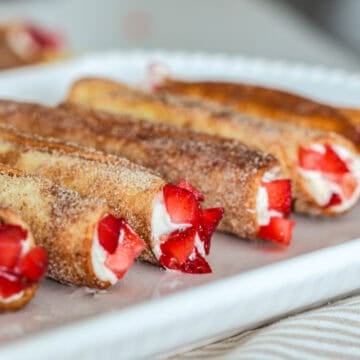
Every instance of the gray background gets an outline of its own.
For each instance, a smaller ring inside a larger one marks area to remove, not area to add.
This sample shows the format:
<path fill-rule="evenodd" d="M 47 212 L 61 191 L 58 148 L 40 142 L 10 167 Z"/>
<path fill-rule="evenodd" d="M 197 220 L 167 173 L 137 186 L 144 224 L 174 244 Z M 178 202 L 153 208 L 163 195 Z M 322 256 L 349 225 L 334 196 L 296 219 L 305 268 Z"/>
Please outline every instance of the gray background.
<path fill-rule="evenodd" d="M 356 52 L 357 40 L 360 36 L 356 25 L 360 8 L 360 0 L 324 1 L 236 0 L 105 0 L 50 0 L 0 1 L 0 20 L 23 18 L 34 20 L 63 30 L 66 34 L 71 48 L 78 52 L 118 48 L 159 48 L 189 50 L 217 51 L 264 57 L 285 59 L 309 63 L 316 63 L 356 70 L 360 68 L 360 59 Z"/>

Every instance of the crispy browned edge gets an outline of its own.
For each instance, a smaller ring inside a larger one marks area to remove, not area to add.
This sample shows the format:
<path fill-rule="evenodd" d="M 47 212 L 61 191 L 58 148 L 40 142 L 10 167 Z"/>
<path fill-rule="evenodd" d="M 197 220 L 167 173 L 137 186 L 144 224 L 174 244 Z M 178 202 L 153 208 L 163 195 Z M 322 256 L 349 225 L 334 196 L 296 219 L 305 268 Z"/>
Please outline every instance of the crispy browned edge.
<path fill-rule="evenodd" d="M 139 116 L 151 122 L 160 122 L 211 134 L 217 134 L 229 138 L 239 138 L 240 142 L 245 140 L 242 134 L 246 135 L 246 144 L 256 148 L 261 144 L 260 148 L 272 154 L 278 158 L 286 175 L 293 180 L 293 192 L 295 200 L 295 211 L 311 215 L 340 215 L 329 209 L 324 209 L 318 206 L 305 188 L 304 183 L 296 169 L 297 150 L 299 146 L 308 146 L 314 142 L 327 143 L 336 143 L 343 146 L 355 154 L 357 150 L 352 143 L 340 135 L 330 132 L 326 132 L 314 129 L 298 127 L 292 124 L 277 122 L 267 122 L 255 117 L 234 112 L 229 107 L 225 107 L 209 102 L 190 97 L 175 96 L 164 93 L 156 94 L 150 94 L 119 83 L 118 91 L 114 90 L 116 82 L 107 79 L 85 78 L 75 82 L 70 90 L 68 98 L 69 101 L 118 114 L 123 114 Z M 101 88 L 95 86 L 98 80 L 101 84 Z M 95 93 L 91 93 L 91 88 L 97 89 Z"/>
<path fill-rule="evenodd" d="M 12 301 L 8 303 L 2 302 L 0 300 L 0 312 L 11 311 L 19 310 L 32 300 L 35 295 L 38 288 L 38 283 L 34 283 L 24 291 L 23 295 L 19 299 Z M 19 225 L 20 226 L 27 231 L 31 247 L 35 245 L 33 237 L 31 232 L 28 226 L 21 218 L 8 208 L 4 208 L 0 206 L 0 223 L 11 224 Z"/>
<path fill-rule="evenodd" d="M 47 179 L 27 174 L 19 170 L 0 164 L 0 172 L 1 176 L 18 177 L 25 182 L 39 184 L 40 196 L 51 204 L 51 210 L 48 216 L 47 225 L 41 220 L 35 220 L 39 215 L 32 211 L 27 211 L 27 207 L 21 202 L 17 204 L 5 204 L 11 209 L 18 212 L 28 224 L 36 240 L 37 245 L 43 247 L 48 253 L 49 259 L 48 276 L 60 282 L 67 284 L 100 288 L 106 288 L 112 284 L 102 281 L 96 277 L 92 265 L 91 248 L 95 226 L 100 219 L 110 211 L 105 201 L 99 199 L 82 197 L 76 192 L 60 186 Z"/>
<path fill-rule="evenodd" d="M 112 165 L 141 171 L 150 175 L 154 183 L 154 190 L 152 193 L 157 194 L 165 184 L 165 181 L 156 174 L 145 168 L 130 162 L 126 159 L 89 148 L 86 148 L 81 146 L 60 141 L 61 133 L 58 133 L 57 140 L 53 138 L 45 138 L 28 133 L 15 130 L 7 125 L 0 124 L 0 140 L 15 144 L 19 152 L 23 151 L 32 150 L 48 153 L 55 157 L 58 156 L 69 156 L 75 160 L 79 159 L 79 168 L 81 165 L 81 159 L 92 161 L 95 168 L 99 164 Z M 122 216 L 126 218 L 142 238 L 146 240 L 148 247 L 138 258 L 158 266 L 158 263 L 151 249 L 151 231 L 149 218 L 151 218 L 150 210 L 143 214 L 146 219 L 140 220 L 131 215 L 131 210 L 124 209 L 120 214 L 119 209 L 112 208 L 112 213 L 116 216 Z M 54 181 L 61 182 L 62 176 L 59 175 L 59 170 L 61 173 L 61 168 L 56 168 L 51 175 L 48 171 L 44 171 L 39 175 L 49 177 Z M 0 160 L 8 163 L 12 166 L 13 157 L 18 157 L 10 152 L 4 157 L 0 156 Z M 94 196 L 101 197 L 89 188 L 85 196 Z M 71 182 L 71 178 L 77 174 L 68 174 L 68 171 L 63 170 L 66 174 L 65 178 Z M 48 124 L 49 129 L 51 122 L 51 116 L 47 116 L 45 120 Z M 105 198 L 110 206 L 115 202 Z M 146 198 L 150 195 L 146 192 L 141 195 Z M 67 181 L 65 184 L 59 184 L 66 187 L 70 185 Z M 49 111 L 56 112 L 54 108 Z M 81 172 L 81 168 L 77 169 Z"/>
<path fill-rule="evenodd" d="M 173 94 L 190 96 L 209 101 L 213 101 L 222 105 L 228 106 L 243 113 L 261 117 L 266 121 L 290 122 L 298 126 L 317 129 L 325 131 L 332 131 L 344 136 L 354 142 L 355 145 L 360 146 L 360 128 L 354 125 L 351 114 L 337 107 L 315 101 L 311 99 L 289 92 L 277 89 L 242 83 L 220 82 L 210 81 L 188 82 L 178 80 L 168 77 L 154 89 L 155 91 Z"/>

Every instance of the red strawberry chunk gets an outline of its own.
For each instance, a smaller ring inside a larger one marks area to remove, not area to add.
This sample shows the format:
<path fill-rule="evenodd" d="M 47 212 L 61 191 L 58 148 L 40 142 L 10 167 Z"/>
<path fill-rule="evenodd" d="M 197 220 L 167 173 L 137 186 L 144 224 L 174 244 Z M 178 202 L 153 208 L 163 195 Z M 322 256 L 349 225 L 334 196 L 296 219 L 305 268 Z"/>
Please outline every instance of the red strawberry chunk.
<path fill-rule="evenodd" d="M 108 215 L 99 222 L 98 227 L 98 233 L 99 241 L 105 250 L 111 254 L 114 253 L 118 245 L 120 230 L 123 220 L 117 218 L 112 215 Z"/>
<path fill-rule="evenodd" d="M 124 219 L 117 219 L 120 223 L 120 228 L 118 237 L 121 241 L 117 245 L 116 249 L 112 253 L 108 254 L 106 259 L 105 264 L 112 272 L 114 272 L 118 279 L 122 278 L 133 264 L 135 260 L 146 247 L 144 242 L 133 230 L 126 222 Z"/>
<path fill-rule="evenodd" d="M 168 269 L 177 270 L 181 270 L 181 266 L 177 261 L 177 260 L 170 255 L 162 254 L 160 257 L 159 262 L 162 266 Z"/>
<path fill-rule="evenodd" d="M 42 48 L 47 49 L 56 49 L 60 47 L 61 47 L 62 40 L 60 36 L 59 35 L 49 31 L 41 28 L 32 24 L 26 26 L 26 29 L 32 38 L 34 42 Z"/>
<path fill-rule="evenodd" d="M 342 160 L 332 148 L 332 147 L 328 145 L 324 145 L 325 149 L 325 153 L 322 153 L 309 148 L 305 148 L 301 147 L 299 149 L 298 158 L 300 167 L 306 170 L 311 170 L 320 171 L 326 173 L 342 174 L 350 172 L 346 163 L 346 162 Z"/>
<path fill-rule="evenodd" d="M 185 273 L 199 274 L 203 274 L 210 273 L 212 272 L 211 268 L 206 260 L 201 256 L 197 250 L 195 250 L 195 254 L 194 258 L 190 259 L 187 260 L 181 267 L 181 271 Z"/>
<path fill-rule="evenodd" d="M 342 190 L 343 195 L 346 199 L 350 199 L 352 197 L 358 186 L 358 180 L 353 174 L 349 173 L 339 177 L 339 178 L 336 182 L 338 183 Z"/>
<path fill-rule="evenodd" d="M 16 266 L 20 256 L 22 247 L 21 241 L 27 238 L 27 232 L 20 227 L 20 226 L 8 224 L 0 224 L 0 266 L 8 270 L 12 269 Z"/>
<path fill-rule="evenodd" d="M 188 182 L 184 179 L 180 179 L 177 185 L 178 186 L 189 191 L 194 195 L 196 200 L 201 202 L 202 201 L 205 199 L 203 194 L 194 187 Z"/>
<path fill-rule="evenodd" d="M 212 208 L 208 209 L 200 209 L 199 216 L 199 235 L 200 239 L 204 242 L 204 247 L 206 255 L 208 255 L 210 251 L 210 242 L 212 235 L 219 223 L 223 216 L 224 212 L 224 208 Z"/>
<path fill-rule="evenodd" d="M 0 224 L 0 241 L 5 238 L 12 239 L 10 240 L 18 241 L 25 240 L 27 237 L 27 231 L 21 228 L 20 226 L 11 224 Z"/>
<path fill-rule="evenodd" d="M 288 179 L 283 179 L 279 180 L 276 180 L 268 182 L 262 182 L 262 186 L 266 188 L 268 196 L 269 205 L 269 209 L 277 211 L 287 216 L 290 214 L 291 208 L 291 199 L 292 201 L 291 192 L 291 181 Z"/>
<path fill-rule="evenodd" d="M 168 184 L 164 186 L 163 191 L 166 209 L 171 219 L 174 223 L 183 224 L 190 224 L 194 225 L 197 224 L 199 212 L 199 206 L 193 193 L 176 185 Z"/>
<path fill-rule="evenodd" d="M 132 265 L 135 259 L 134 252 L 131 248 L 119 244 L 119 245 L 114 253 L 108 255 L 106 259 L 105 264 L 112 272 L 114 272 L 118 279 L 121 279 Z"/>
<path fill-rule="evenodd" d="M 341 204 L 342 200 L 340 196 L 339 195 L 334 193 L 331 197 L 329 201 L 324 207 L 325 208 L 327 208 Z"/>
<path fill-rule="evenodd" d="M 272 217 L 268 225 L 261 226 L 258 234 L 259 238 L 266 240 L 272 241 L 284 245 L 289 245 L 292 237 L 292 232 L 295 225 L 295 222 L 291 220 L 279 217 Z"/>
<path fill-rule="evenodd" d="M 195 245 L 196 227 L 191 227 L 184 230 L 177 230 L 173 232 L 168 236 L 164 240 L 164 241 L 161 245 L 161 252 L 165 255 L 170 259 L 174 259 L 178 265 L 182 265 L 188 258 L 193 251 Z"/>
<path fill-rule="evenodd" d="M 5 299 L 10 297 L 20 292 L 24 289 L 24 285 L 22 284 L 21 279 L 17 276 L 5 274 L 0 274 L 0 296 Z"/>
<path fill-rule="evenodd" d="M 351 199 L 359 184 L 358 183 L 358 179 L 351 173 L 347 173 L 343 174 L 326 174 L 326 177 L 331 181 L 339 185 L 340 188 L 345 199 Z M 341 197 L 337 194 L 338 201 L 337 199 L 337 203 L 328 204 L 324 207 L 334 206 L 332 205 L 337 205 L 342 202 L 341 201 Z M 331 199 L 329 203 L 332 202 Z"/>
<path fill-rule="evenodd" d="M 17 264 L 20 257 L 21 251 L 21 242 L 14 241 L 10 239 L 6 239 L 1 240 L 0 243 L 0 267 L 9 270 L 13 269 Z"/>
<path fill-rule="evenodd" d="M 124 232 L 124 236 L 121 243 L 122 246 L 132 249 L 133 252 L 135 257 L 139 256 L 144 249 L 146 248 L 146 244 L 145 243 L 124 219 L 122 219 L 122 224 L 121 228 Z"/>
<path fill-rule="evenodd" d="M 35 281 L 39 280 L 45 273 L 47 268 L 48 262 L 47 252 L 43 249 L 39 247 L 34 247 L 25 255 L 21 262 L 20 266 L 22 275 L 26 277 L 26 278 L 30 280 Z"/>
<path fill-rule="evenodd" d="M 198 274 L 204 274 L 212 272 L 211 268 L 208 263 L 199 253 L 195 248 L 195 254 L 192 259 L 187 259 L 181 266 L 175 259 L 170 256 L 166 255 L 162 255 L 160 259 L 160 264 L 169 269 L 181 271 L 185 273 Z"/>

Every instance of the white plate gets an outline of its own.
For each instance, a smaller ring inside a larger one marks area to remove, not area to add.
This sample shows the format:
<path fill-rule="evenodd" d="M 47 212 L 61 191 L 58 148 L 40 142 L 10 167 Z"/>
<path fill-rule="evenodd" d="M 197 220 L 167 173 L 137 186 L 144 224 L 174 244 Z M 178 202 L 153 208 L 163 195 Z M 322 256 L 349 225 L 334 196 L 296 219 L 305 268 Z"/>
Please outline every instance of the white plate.
<path fill-rule="evenodd" d="M 358 223 L 360 206 L 340 219 L 314 219 L 298 217 L 293 245 L 285 250 L 269 244 L 257 242 L 250 243 L 224 234 L 215 234 L 210 261 L 214 271 L 211 275 L 188 275 L 167 273 L 147 264 L 136 264 L 123 281 L 106 293 L 94 294 L 82 289 L 66 287 L 51 281 L 45 281 L 33 302 L 19 313 L 0 315 L 0 359 L 14 359 L 26 358 L 43 359 L 78 359 L 137 358 L 158 355 L 255 326 L 275 318 L 360 289 L 360 232 Z M 61 100 L 72 80 L 84 75 L 104 75 L 132 82 L 141 81 L 148 62 L 159 61 L 167 63 L 176 76 L 244 80 L 292 89 L 328 101 L 356 105 L 360 88 L 360 76 L 324 69 L 242 58 L 229 58 L 218 55 L 151 53 L 138 52 L 100 54 L 57 65 L 37 67 L 3 73 L 0 77 L 0 97 L 33 100 L 45 103 L 55 103 Z"/>

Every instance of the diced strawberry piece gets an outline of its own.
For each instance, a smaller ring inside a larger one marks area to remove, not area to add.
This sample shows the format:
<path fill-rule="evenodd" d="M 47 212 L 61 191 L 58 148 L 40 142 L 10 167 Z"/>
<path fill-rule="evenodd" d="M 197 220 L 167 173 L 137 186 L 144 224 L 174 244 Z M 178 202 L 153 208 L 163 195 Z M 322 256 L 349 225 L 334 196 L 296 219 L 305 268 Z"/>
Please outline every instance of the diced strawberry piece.
<path fill-rule="evenodd" d="M 145 243 L 124 219 L 122 219 L 122 223 L 121 228 L 124 232 L 124 236 L 121 242 L 121 245 L 128 248 L 132 249 L 135 258 L 140 255 L 142 251 L 146 248 L 146 244 Z"/>
<path fill-rule="evenodd" d="M 321 164 L 323 161 L 324 154 L 320 153 L 320 152 L 307 148 L 300 147 L 299 149 L 298 156 L 299 166 L 306 170 L 315 170 L 320 171 L 321 169 Z"/>
<path fill-rule="evenodd" d="M 39 280 L 45 273 L 47 268 L 48 262 L 47 252 L 43 249 L 39 247 L 34 247 L 25 255 L 21 262 L 20 268 L 21 270 L 21 274 L 25 277 L 30 280 L 35 281 Z"/>
<path fill-rule="evenodd" d="M 331 197 L 329 201 L 324 207 L 325 208 L 327 208 L 341 204 L 342 200 L 340 196 L 339 195 L 334 193 Z"/>
<path fill-rule="evenodd" d="M 268 225 L 261 226 L 258 234 L 259 238 L 279 243 L 283 245 L 289 245 L 292 237 L 292 232 L 295 225 L 295 222 L 291 220 L 279 217 L 272 217 Z"/>
<path fill-rule="evenodd" d="M 349 172 L 349 169 L 345 161 L 341 159 L 339 155 L 335 152 L 331 146 L 327 145 L 325 145 L 326 150 L 325 154 L 325 158 L 323 164 L 322 163 L 322 168 L 324 172 L 335 173 L 345 173 Z"/>
<path fill-rule="evenodd" d="M 168 184 L 164 186 L 163 191 L 166 209 L 169 214 L 171 219 L 174 223 L 185 224 L 189 224 L 196 225 L 198 220 L 199 206 L 192 192 L 175 185 Z"/>
<path fill-rule="evenodd" d="M 105 250 L 111 254 L 114 253 L 118 245 L 120 230 L 123 220 L 117 218 L 112 215 L 108 215 L 99 222 L 98 227 L 98 233 L 99 241 Z"/>
<path fill-rule="evenodd" d="M 27 232 L 19 226 L 10 224 L 0 224 L 0 267 L 3 267 L 9 270 L 13 269 L 16 265 L 19 259 L 21 252 L 21 241 L 27 238 Z"/>
<path fill-rule="evenodd" d="M 309 148 L 300 147 L 298 157 L 299 155 L 299 164 L 303 169 L 308 170 L 313 170 L 320 171 L 325 173 L 329 173 L 342 174 L 349 172 L 349 170 L 346 164 L 329 145 L 324 145 L 325 149 L 325 153 L 322 153 Z"/>
<path fill-rule="evenodd" d="M 195 244 L 196 228 L 195 227 L 191 227 L 184 230 L 177 230 L 173 232 L 168 236 L 167 236 L 165 240 L 161 245 L 161 250 L 163 254 L 171 258 L 175 259 L 178 264 L 183 264 L 188 258 L 192 252 L 194 248 Z"/>
<path fill-rule="evenodd" d="M 11 224 L 0 224 L 0 241 L 4 239 L 5 238 L 16 241 L 20 242 L 21 240 L 25 240 L 27 237 L 27 231 L 21 228 L 20 226 Z"/>
<path fill-rule="evenodd" d="M 199 274 L 203 274 L 210 273 L 212 272 L 211 268 L 206 260 L 201 256 L 197 250 L 195 250 L 195 257 L 192 259 L 188 259 L 180 268 L 182 272 L 186 273 Z"/>
<path fill-rule="evenodd" d="M 282 179 L 280 180 L 276 180 L 268 182 L 262 182 L 262 186 L 266 188 L 268 196 L 269 206 L 269 210 L 274 210 L 280 212 L 286 216 L 290 215 L 291 207 L 291 199 L 292 201 L 291 192 L 291 181 L 287 179 Z"/>
<path fill-rule="evenodd" d="M 133 230 L 126 222 L 124 219 L 119 219 L 121 224 L 118 238 L 121 240 L 118 244 L 114 252 L 110 254 L 108 254 L 106 259 L 105 264 L 112 272 L 114 272 L 118 279 L 121 279 L 126 273 L 132 265 L 134 261 L 146 247 L 144 242 Z"/>
<path fill-rule="evenodd" d="M 189 191 L 194 195 L 196 200 L 199 201 L 204 201 L 204 195 L 194 187 L 188 182 L 184 179 L 180 179 L 177 185 L 178 186 Z"/>
<path fill-rule="evenodd" d="M 170 255 L 162 254 L 160 257 L 159 262 L 162 266 L 168 269 L 177 270 L 181 270 L 181 266 L 177 261 L 177 260 Z"/>
<path fill-rule="evenodd" d="M 21 242 L 15 241 L 6 238 L 0 241 L 0 267 L 10 270 L 14 268 L 16 265 L 20 257 L 21 251 Z"/>
<path fill-rule="evenodd" d="M 59 35 L 49 31 L 41 28 L 32 24 L 26 26 L 26 29 L 32 38 L 34 42 L 42 48 L 55 49 L 61 47 L 62 41 L 61 37 Z"/>
<path fill-rule="evenodd" d="M 135 257 L 134 251 L 130 248 L 119 244 L 119 245 L 114 253 L 108 255 L 106 259 L 105 264 L 112 272 L 114 272 L 118 279 L 121 279 L 132 265 L 134 263 Z"/>
<path fill-rule="evenodd" d="M 219 223 L 223 216 L 224 212 L 224 208 L 212 208 L 208 209 L 200 209 L 199 216 L 199 235 L 200 239 L 204 242 L 204 246 L 205 252 L 208 256 L 210 249 L 210 242 L 212 235 Z"/>
<path fill-rule="evenodd" d="M 352 197 L 358 186 L 358 181 L 356 177 L 350 173 L 349 174 L 345 174 L 342 178 L 340 185 L 342 189 L 344 195 L 346 199 L 350 199 Z"/>
<path fill-rule="evenodd" d="M 5 274 L 0 274 L 0 296 L 6 299 L 16 294 L 17 294 L 24 289 L 24 287 L 19 277 L 17 276 Z"/>
<path fill-rule="evenodd" d="M 345 198 L 349 199 L 352 197 L 358 186 L 358 179 L 353 174 L 349 173 L 344 173 L 346 174 L 327 174 L 327 176 L 326 176 L 330 181 L 334 182 L 339 185 Z"/>

